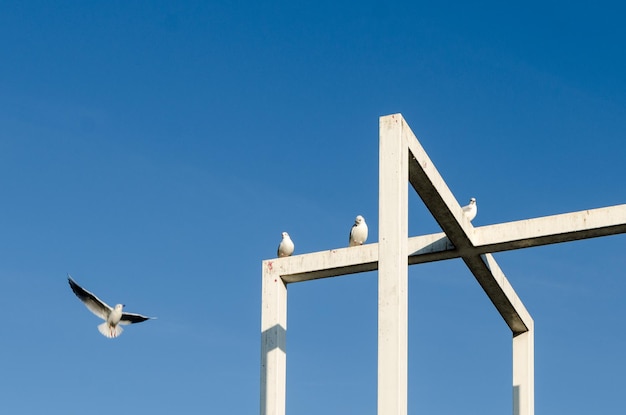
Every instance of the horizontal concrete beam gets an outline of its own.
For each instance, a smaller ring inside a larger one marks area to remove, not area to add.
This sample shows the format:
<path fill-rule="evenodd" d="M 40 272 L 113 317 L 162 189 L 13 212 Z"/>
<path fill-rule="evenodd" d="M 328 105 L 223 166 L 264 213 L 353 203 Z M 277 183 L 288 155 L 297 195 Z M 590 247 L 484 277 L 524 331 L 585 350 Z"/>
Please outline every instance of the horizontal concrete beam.
<path fill-rule="evenodd" d="M 409 265 L 415 264 L 436 261 L 464 256 L 499 252 L 552 244 L 626 233 L 626 204 L 548 216 L 518 221 L 509 222 L 473 228 L 473 239 L 476 245 L 457 250 L 444 233 L 428 235 L 437 241 L 430 246 L 420 247 L 421 237 L 409 238 Z"/>
<path fill-rule="evenodd" d="M 626 233 L 626 204 L 587 210 L 513 222 L 503 223 L 475 228 L 474 237 L 475 247 L 482 252 L 495 252 L 578 240 L 617 234 Z"/>
<path fill-rule="evenodd" d="M 444 232 L 408 238 L 408 265 L 467 256 L 484 254 L 611 235 L 626 233 L 626 204 L 615 206 L 504 223 L 473 228 L 473 235 L 476 245 L 457 250 Z M 296 282 L 376 270 L 378 266 L 378 243 L 374 243 L 361 246 L 343 248 L 263 261 L 263 267 L 269 267 L 287 283 Z"/>
<path fill-rule="evenodd" d="M 360 246 L 341 248 L 288 257 L 278 258 L 263 261 L 263 269 L 276 275 L 280 275 L 285 283 L 291 283 L 378 270 L 378 243 L 373 243 Z M 428 259 L 432 257 L 431 261 L 458 257 L 448 240 L 443 233 L 439 233 L 409 238 L 407 242 L 409 251 L 414 256 Z M 420 261 L 414 263 L 428 262 L 430 261 Z"/>
<path fill-rule="evenodd" d="M 263 269 L 281 277 L 286 283 L 290 283 L 370 271 L 377 270 L 378 266 L 378 243 L 358 246 L 336 249 L 286 257 L 263 261 Z"/>

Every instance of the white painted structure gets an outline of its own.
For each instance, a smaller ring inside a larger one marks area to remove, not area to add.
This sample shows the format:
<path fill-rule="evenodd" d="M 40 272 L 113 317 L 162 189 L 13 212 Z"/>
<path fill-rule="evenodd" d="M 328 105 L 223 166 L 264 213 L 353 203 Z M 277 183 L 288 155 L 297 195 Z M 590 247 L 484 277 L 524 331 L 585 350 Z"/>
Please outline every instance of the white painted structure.
<path fill-rule="evenodd" d="M 460 206 L 401 115 L 395 114 L 380 118 L 379 191 L 379 242 L 365 245 L 262 261 L 261 415 L 284 415 L 286 410 L 286 374 L 287 284 L 378 269 L 379 286 L 378 305 L 378 415 L 407 415 L 408 265 L 454 258 L 462 258 L 511 330 L 513 341 L 513 415 L 534 415 L 534 335 L 533 320 L 490 253 L 622 233 L 626 233 L 626 204 L 610 207 L 491 225 L 474 228 L 463 214 Z M 442 228 L 442 233 L 412 237 L 408 237 L 408 180 Z"/>

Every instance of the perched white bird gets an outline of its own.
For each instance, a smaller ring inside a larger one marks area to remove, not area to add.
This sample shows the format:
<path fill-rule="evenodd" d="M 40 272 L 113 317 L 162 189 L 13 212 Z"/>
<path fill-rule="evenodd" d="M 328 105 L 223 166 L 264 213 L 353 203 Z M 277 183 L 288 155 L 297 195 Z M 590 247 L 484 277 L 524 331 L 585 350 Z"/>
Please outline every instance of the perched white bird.
<path fill-rule="evenodd" d="M 469 202 L 470 203 L 462 208 L 462 209 L 469 221 L 471 221 L 476 217 L 477 211 L 476 199 L 472 197 Z"/>
<path fill-rule="evenodd" d="M 353 246 L 362 245 L 367 240 L 368 232 L 368 228 L 363 216 L 359 215 L 355 218 L 355 222 L 351 229 L 349 237 L 349 246 Z"/>
<path fill-rule="evenodd" d="M 294 251 L 294 244 L 287 232 L 282 232 L 282 239 L 278 247 L 277 254 L 278 257 L 284 257 L 291 256 Z"/>
<path fill-rule="evenodd" d="M 152 318 L 138 314 L 122 312 L 124 304 L 118 304 L 113 308 L 108 305 L 99 299 L 93 294 L 79 286 L 68 273 L 69 285 L 78 298 L 82 301 L 89 310 L 97 316 L 106 321 L 97 327 L 101 334 L 109 338 L 113 338 L 118 336 L 123 332 L 123 328 L 119 326 L 142 322 Z"/>

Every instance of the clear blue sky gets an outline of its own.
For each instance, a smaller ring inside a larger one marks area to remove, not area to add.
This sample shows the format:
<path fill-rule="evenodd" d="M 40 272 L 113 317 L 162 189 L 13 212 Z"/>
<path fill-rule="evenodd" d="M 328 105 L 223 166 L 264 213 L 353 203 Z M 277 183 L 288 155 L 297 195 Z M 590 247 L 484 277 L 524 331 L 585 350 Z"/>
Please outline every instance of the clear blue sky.
<path fill-rule="evenodd" d="M 295 2 L 106 1 L 9 1 L 0 2 L 0 230 L 0 302 L 4 311 L 0 340 L 0 412 L 8 414 L 253 414 L 259 411 L 261 260 L 274 257 L 282 230 L 291 233 L 298 254 L 345 246 L 355 216 L 362 213 L 370 225 L 370 243 L 378 240 L 378 116 L 401 111 L 461 204 L 476 196 L 479 208 L 475 226 L 626 203 L 626 34 L 620 2 L 529 2 L 511 5 L 500 2 Z M 497 260 L 536 322 L 536 412 L 547 414 L 622 414 L 625 360 L 625 235 L 497 254 Z M 409 414 L 502 414 L 511 412 L 511 347 L 509 330 L 461 260 L 410 268 Z M 376 414 L 376 272 L 289 286 L 287 411 L 291 414 Z M 129 327 L 119 339 L 109 340 L 97 333 L 98 320 L 72 295 L 65 274 L 106 301 L 159 319 Z M 417 196 L 411 196 L 410 232 L 412 236 L 440 231 Z"/>

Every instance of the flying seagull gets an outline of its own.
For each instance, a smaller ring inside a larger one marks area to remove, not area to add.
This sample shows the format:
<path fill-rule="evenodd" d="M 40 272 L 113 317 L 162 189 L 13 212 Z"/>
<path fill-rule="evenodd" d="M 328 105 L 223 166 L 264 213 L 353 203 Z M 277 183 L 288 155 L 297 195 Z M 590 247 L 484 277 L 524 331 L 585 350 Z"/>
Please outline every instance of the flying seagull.
<path fill-rule="evenodd" d="M 355 218 L 355 222 L 351 229 L 349 239 L 349 246 L 353 246 L 362 245 L 366 241 L 368 234 L 368 228 L 363 216 L 359 215 Z"/>
<path fill-rule="evenodd" d="M 282 239 L 278 247 L 277 253 L 278 257 L 286 257 L 292 255 L 294 251 L 294 244 L 287 232 L 282 232 Z"/>
<path fill-rule="evenodd" d="M 470 203 L 462 208 L 462 209 L 469 221 L 471 221 L 476 217 L 477 211 L 476 199 L 472 197 L 469 202 Z"/>
<path fill-rule="evenodd" d="M 103 336 L 110 338 L 118 337 L 123 332 L 123 328 L 119 326 L 142 322 L 152 318 L 138 314 L 122 312 L 124 304 L 116 304 L 114 309 L 93 294 L 78 285 L 68 273 L 68 281 L 71 288 L 76 295 L 85 305 L 89 310 L 97 316 L 106 321 L 99 325 L 98 329 Z"/>

